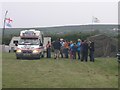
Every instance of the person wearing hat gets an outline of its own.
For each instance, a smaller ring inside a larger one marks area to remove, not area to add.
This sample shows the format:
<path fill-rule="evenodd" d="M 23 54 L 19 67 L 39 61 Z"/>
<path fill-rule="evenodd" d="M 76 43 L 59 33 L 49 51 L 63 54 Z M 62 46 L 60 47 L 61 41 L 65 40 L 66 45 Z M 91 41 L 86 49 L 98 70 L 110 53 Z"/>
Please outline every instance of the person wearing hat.
<path fill-rule="evenodd" d="M 79 38 L 78 41 L 76 45 L 77 46 L 77 50 L 78 60 L 80 60 L 80 53 L 81 41 Z"/>

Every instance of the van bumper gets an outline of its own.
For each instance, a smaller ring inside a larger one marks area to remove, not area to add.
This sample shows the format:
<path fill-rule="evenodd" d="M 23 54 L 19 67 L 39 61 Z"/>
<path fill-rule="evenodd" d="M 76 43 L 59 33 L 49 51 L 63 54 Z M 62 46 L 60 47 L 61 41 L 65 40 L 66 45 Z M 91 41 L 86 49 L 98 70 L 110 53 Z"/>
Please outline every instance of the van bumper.
<path fill-rule="evenodd" d="M 16 53 L 16 57 L 17 59 L 28 58 L 33 58 L 31 59 L 35 58 L 39 58 L 38 59 L 42 56 L 41 55 L 40 53 Z"/>

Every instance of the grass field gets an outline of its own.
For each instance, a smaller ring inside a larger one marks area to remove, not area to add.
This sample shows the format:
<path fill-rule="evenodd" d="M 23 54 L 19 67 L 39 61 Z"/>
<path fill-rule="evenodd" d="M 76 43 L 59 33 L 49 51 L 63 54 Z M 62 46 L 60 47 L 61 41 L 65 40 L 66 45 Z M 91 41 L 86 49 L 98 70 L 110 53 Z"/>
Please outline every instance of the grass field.
<path fill-rule="evenodd" d="M 5 88 L 117 88 L 118 86 L 118 66 L 117 59 L 113 58 L 96 58 L 94 63 L 92 62 L 79 62 L 78 60 L 74 61 L 72 61 L 69 59 L 62 59 L 58 60 L 42 58 L 41 60 L 16 60 L 15 55 L 14 53 L 3 53 L 3 60 L 2 67 L 3 72 L 2 81 L 2 87 Z"/>

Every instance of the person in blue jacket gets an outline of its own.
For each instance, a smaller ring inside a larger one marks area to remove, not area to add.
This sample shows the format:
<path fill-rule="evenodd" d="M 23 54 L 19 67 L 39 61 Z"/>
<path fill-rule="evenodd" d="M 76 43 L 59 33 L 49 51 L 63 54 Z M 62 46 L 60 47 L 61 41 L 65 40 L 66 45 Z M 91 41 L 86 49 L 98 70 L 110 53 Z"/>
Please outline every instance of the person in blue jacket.
<path fill-rule="evenodd" d="M 80 60 L 80 53 L 81 41 L 79 38 L 77 43 L 77 45 L 76 43 L 77 48 L 78 60 Z"/>

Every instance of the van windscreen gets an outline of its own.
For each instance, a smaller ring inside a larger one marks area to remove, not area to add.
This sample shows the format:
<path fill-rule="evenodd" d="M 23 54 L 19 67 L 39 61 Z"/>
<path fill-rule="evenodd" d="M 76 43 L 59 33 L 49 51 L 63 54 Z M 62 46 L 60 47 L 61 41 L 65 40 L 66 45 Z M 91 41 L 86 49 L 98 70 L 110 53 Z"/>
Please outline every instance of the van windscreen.
<path fill-rule="evenodd" d="M 20 39 L 19 44 L 24 45 L 24 44 L 35 45 L 39 45 L 40 43 L 38 39 Z"/>

